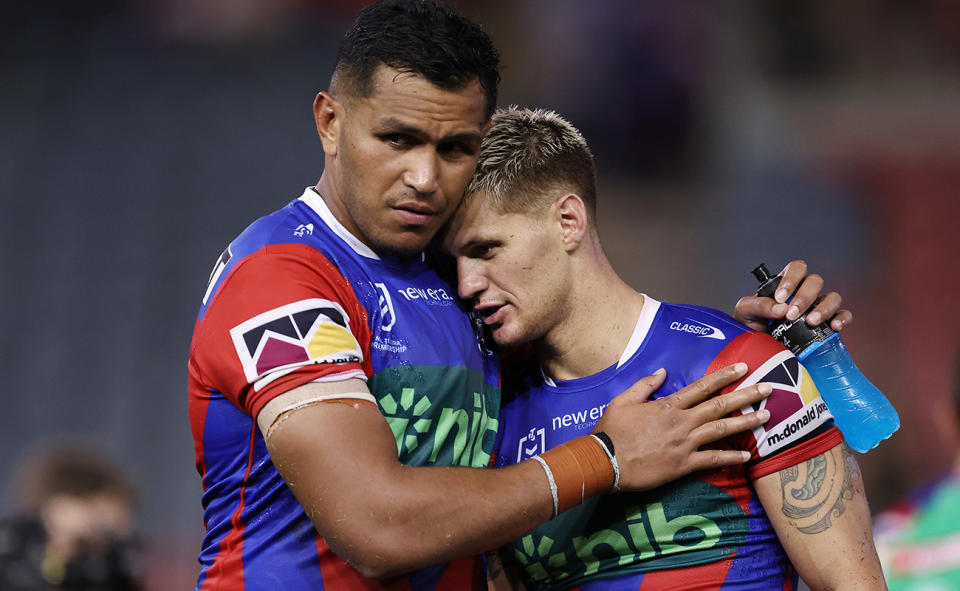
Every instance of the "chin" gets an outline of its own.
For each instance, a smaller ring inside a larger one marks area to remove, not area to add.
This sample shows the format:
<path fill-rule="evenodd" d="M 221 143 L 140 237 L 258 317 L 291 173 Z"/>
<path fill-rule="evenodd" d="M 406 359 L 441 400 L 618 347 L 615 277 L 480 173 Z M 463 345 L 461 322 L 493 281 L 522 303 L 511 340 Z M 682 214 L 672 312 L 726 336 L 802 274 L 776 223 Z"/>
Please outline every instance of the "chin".
<path fill-rule="evenodd" d="M 530 341 L 532 339 L 525 337 L 517 331 L 511 331 L 506 327 L 501 326 L 501 327 L 493 331 L 492 334 L 494 340 L 499 347 L 513 347 L 518 346 Z"/>
<path fill-rule="evenodd" d="M 375 245 L 375 249 L 378 253 L 403 257 L 412 257 L 419 256 L 428 246 L 430 240 L 404 240 L 388 241 L 378 241 Z"/>

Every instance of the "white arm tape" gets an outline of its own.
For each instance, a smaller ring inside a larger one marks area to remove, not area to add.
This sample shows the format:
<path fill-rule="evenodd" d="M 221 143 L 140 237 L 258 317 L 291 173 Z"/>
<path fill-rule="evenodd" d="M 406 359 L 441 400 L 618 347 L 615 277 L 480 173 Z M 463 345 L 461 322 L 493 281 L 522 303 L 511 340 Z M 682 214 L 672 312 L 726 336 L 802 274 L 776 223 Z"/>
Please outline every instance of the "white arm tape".
<path fill-rule="evenodd" d="M 365 380 L 356 378 L 351 378 L 346 380 L 330 381 L 325 380 L 312 382 L 283 393 L 270 400 L 261 410 L 257 416 L 258 427 L 265 438 L 278 418 L 285 413 L 306 407 L 315 404 L 333 400 L 350 399 L 367 401 L 376 405 L 376 400 L 368 390 Z"/>

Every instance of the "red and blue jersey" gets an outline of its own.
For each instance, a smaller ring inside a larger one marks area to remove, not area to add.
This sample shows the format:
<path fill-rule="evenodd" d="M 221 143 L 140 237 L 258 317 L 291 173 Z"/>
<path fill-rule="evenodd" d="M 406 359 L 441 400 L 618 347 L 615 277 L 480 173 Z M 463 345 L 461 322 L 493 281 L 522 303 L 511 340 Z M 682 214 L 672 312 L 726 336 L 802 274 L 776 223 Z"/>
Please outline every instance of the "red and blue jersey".
<path fill-rule="evenodd" d="M 424 569 L 387 581 L 369 581 L 332 553 L 274 467 L 255 419 L 265 404 L 278 395 L 309 382 L 356 377 L 364 380 L 397 439 L 399 460 L 411 466 L 488 466 L 496 432 L 500 397 L 498 359 L 486 349 L 451 287 L 421 258 L 379 256 L 353 236 L 332 215 L 320 196 L 311 188 L 286 207 L 253 223 L 229 245 L 215 265 L 195 326 L 189 361 L 189 407 L 198 470 L 202 478 L 205 536 L 199 558 L 202 567 L 196 588 L 201 591 L 362 589 L 427 590 L 479 588 L 483 581 L 481 557 L 469 557 Z"/>
<path fill-rule="evenodd" d="M 588 591 L 691 589 L 795 589 L 797 577 L 750 482 L 813 457 L 841 443 L 841 436 L 809 375 L 796 358 L 768 335 L 752 332 L 722 313 L 702 307 L 661 303 L 646 297 L 635 332 L 618 363 L 592 376 L 566 381 L 553 381 L 538 368 L 529 365 L 504 381 L 505 395 L 495 453 L 496 467 L 517 463 L 574 438 L 589 433 L 612 399 L 661 367 L 667 370 L 666 382 L 654 395 L 655 399 L 682 389 L 707 373 L 741 360 L 750 366 L 747 375 L 727 390 L 768 381 L 775 389 L 767 399 L 739 412 L 771 411 L 770 421 L 755 430 L 723 440 L 716 447 L 749 450 L 752 457 L 748 464 L 701 472 L 650 491 L 618 493 L 591 498 L 500 550 L 504 562 L 512 562 L 523 574 L 528 590 L 578 589 Z"/>

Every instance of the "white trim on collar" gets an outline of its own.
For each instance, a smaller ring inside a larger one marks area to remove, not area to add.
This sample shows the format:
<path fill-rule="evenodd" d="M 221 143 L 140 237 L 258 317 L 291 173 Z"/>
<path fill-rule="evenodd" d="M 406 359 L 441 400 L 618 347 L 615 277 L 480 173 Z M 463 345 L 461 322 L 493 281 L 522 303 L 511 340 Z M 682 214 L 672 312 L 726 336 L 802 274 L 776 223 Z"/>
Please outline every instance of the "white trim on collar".
<path fill-rule="evenodd" d="M 644 302 L 633 333 L 617 364 L 618 368 L 628 361 L 638 349 L 643 342 L 649 332 L 656 314 L 660 306 L 660 302 L 643 293 Z"/>
<path fill-rule="evenodd" d="M 648 334 L 658 311 L 661 303 L 645 294 L 641 294 L 644 298 L 644 302 L 633 332 L 617 364 L 617 369 L 625 363 L 634 355 L 641 345 Z M 556 387 L 556 383 L 544 370 L 540 365 L 540 372 L 545 384 L 552 387 Z"/>
<path fill-rule="evenodd" d="M 300 199 L 302 201 L 318 214 L 330 229 L 353 249 L 357 254 L 371 259 L 380 260 L 380 257 L 368 246 L 361 241 L 351 233 L 336 219 L 323 199 L 314 187 L 307 187 Z"/>

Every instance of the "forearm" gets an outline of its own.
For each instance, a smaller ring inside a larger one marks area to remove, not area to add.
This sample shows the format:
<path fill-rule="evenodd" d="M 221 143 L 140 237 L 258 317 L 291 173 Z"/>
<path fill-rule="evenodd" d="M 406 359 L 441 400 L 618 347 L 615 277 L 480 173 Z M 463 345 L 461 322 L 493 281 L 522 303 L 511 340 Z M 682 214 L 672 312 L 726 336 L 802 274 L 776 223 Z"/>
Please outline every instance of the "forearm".
<path fill-rule="evenodd" d="M 550 518 L 552 511 L 552 497 L 545 473 L 536 461 L 496 470 L 405 466 L 396 461 L 396 442 L 376 409 L 324 404 L 296 411 L 271 434 L 267 441 L 276 466 L 331 549 L 366 576 L 380 578 L 432 564 L 489 550 L 517 537 Z M 341 448 L 332 444 L 318 451 L 315 439 L 301 436 L 303 426 L 331 434 L 327 442 L 349 441 L 333 434 L 346 425 L 352 433 L 363 433 L 362 444 Z"/>
<path fill-rule="evenodd" d="M 760 499 L 791 561 L 804 581 L 815 591 L 823 589 L 886 589 L 873 541 L 869 511 L 860 472 L 852 452 L 843 444 L 795 466 L 760 478 L 755 484 Z"/>
<path fill-rule="evenodd" d="M 550 518 L 552 513 L 552 496 L 542 468 L 534 462 L 526 462 L 508 468 L 492 470 L 461 468 L 413 468 L 400 465 L 395 478 L 389 478 L 381 498 L 388 501 L 369 507 L 362 524 L 352 523 L 350 536 L 365 549 L 377 548 L 375 563 L 359 569 L 371 571 L 377 576 L 394 574 L 437 563 L 490 550 L 521 536 Z M 338 543 L 329 542 L 340 556 L 350 556 L 352 548 L 340 548 Z M 353 507 L 352 514 L 363 515 L 359 507 Z"/>

